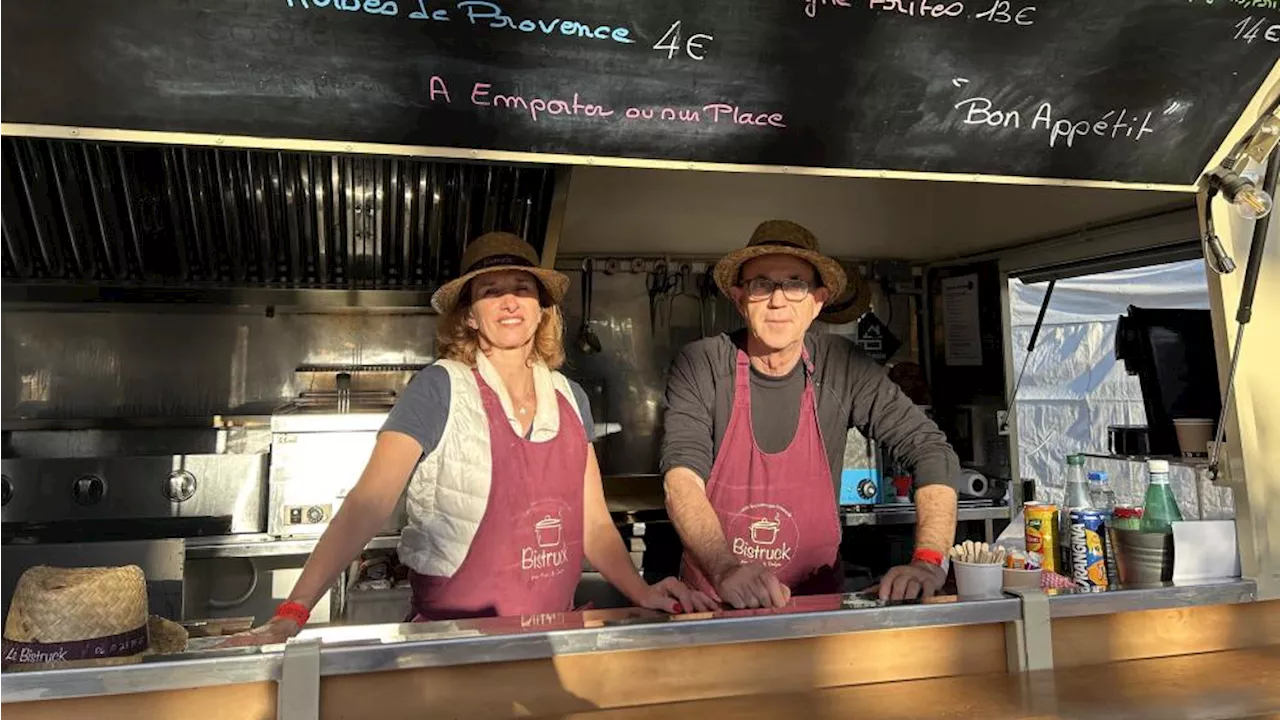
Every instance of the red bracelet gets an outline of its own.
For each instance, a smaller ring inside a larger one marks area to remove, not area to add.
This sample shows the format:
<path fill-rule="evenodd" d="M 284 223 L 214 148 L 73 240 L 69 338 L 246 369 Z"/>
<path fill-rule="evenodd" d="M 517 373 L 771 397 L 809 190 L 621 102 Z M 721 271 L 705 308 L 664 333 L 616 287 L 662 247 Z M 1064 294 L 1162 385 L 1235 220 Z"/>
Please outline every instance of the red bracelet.
<path fill-rule="evenodd" d="M 912 561 L 920 561 L 941 567 L 943 563 L 943 554 L 939 551 L 926 548 L 918 548 L 913 552 Z"/>
<path fill-rule="evenodd" d="M 299 627 L 305 626 L 310 616 L 310 611 L 303 605 L 299 603 L 291 601 L 286 601 L 279 606 L 273 617 L 289 619 L 295 621 Z"/>

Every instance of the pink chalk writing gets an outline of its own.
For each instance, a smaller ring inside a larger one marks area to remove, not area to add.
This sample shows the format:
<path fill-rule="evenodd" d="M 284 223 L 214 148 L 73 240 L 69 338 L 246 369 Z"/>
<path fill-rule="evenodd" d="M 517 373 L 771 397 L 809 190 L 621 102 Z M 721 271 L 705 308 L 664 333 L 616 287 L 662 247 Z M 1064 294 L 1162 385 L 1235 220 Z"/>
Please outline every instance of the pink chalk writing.
<path fill-rule="evenodd" d="M 606 105 L 589 102 L 578 92 L 562 97 L 547 97 L 495 92 L 490 82 L 474 82 L 468 99 L 473 106 L 513 111 L 526 116 L 533 122 L 540 122 L 549 118 L 592 118 L 650 122 L 697 124 L 719 124 L 752 127 L 787 128 L 783 113 L 749 110 L 727 103 L 712 103 L 700 107 L 630 106 L 619 112 Z M 430 80 L 430 100 L 452 103 L 444 78 L 433 75 Z"/>
<path fill-rule="evenodd" d="M 744 111 L 737 106 L 721 103 L 705 105 L 703 109 L 713 123 L 724 122 L 731 122 L 738 125 L 744 125 L 767 126 L 781 128 L 786 127 L 782 113 L 753 113 Z"/>
<path fill-rule="evenodd" d="M 431 101 L 435 101 L 438 96 L 442 96 L 445 102 L 452 102 L 445 82 L 440 76 L 432 75 L 429 82 L 430 98 Z"/>
<path fill-rule="evenodd" d="M 478 82 L 474 84 L 470 99 L 474 105 L 513 109 L 529 115 L 532 120 L 536 122 L 546 115 L 561 116 L 610 117 L 616 111 L 600 105 L 582 102 L 580 94 L 575 92 L 570 100 L 556 98 L 526 97 L 519 95 L 507 95 L 492 92 L 490 83 Z"/>

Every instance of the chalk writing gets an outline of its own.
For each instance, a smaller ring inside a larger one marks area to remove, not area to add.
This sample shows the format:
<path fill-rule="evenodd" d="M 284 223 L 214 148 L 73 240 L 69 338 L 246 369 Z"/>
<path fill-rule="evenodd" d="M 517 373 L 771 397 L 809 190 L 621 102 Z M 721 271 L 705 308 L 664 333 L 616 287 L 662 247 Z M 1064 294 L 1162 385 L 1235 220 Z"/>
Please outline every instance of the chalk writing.
<path fill-rule="evenodd" d="M 429 20 L 447 22 L 450 18 L 447 10 L 443 8 L 428 11 L 424 0 L 417 0 L 418 9 L 410 13 L 409 18 L 415 20 Z"/>
<path fill-rule="evenodd" d="M 866 0 L 865 8 L 869 11 L 932 19 L 939 18 L 956 18 L 964 15 L 966 8 L 964 0 Z M 1019 4 L 1013 0 L 992 0 L 992 4 L 984 10 L 971 14 L 974 19 L 1000 24 L 1026 26 L 1033 25 L 1036 6 Z M 808 18 L 816 18 L 819 8 L 846 8 L 863 7 L 860 0 L 856 7 L 852 0 L 803 0 L 803 11 Z"/>
<path fill-rule="evenodd" d="M 1041 102 L 1026 129 L 1047 132 L 1049 147 L 1074 147 L 1079 140 L 1096 137 L 1110 139 L 1130 139 L 1136 142 L 1156 131 L 1152 126 L 1154 112 L 1130 114 L 1128 108 L 1112 109 L 1091 120 L 1075 120 L 1065 117 L 1055 117 L 1051 102 Z M 1024 127 L 1022 113 L 1017 110 L 996 108 L 991 99 L 984 97 L 971 97 L 956 103 L 954 107 L 963 114 L 962 122 L 966 125 L 981 125 L 996 128 L 1016 130 Z"/>
<path fill-rule="evenodd" d="M 336 10 L 350 12 L 362 12 L 372 14 L 391 16 L 396 16 L 399 11 L 396 2 L 389 0 L 385 2 L 381 0 L 353 0 L 296 0 L 302 8 L 324 8 L 332 6 Z M 285 0 L 290 8 L 295 6 L 295 0 L 289 0 Z"/>
<path fill-rule="evenodd" d="M 817 9 L 819 5 L 824 6 L 831 5 L 837 7 L 849 8 L 851 5 L 850 0 L 804 0 L 804 11 L 807 16 L 811 18 L 815 18 L 817 13 Z"/>
<path fill-rule="evenodd" d="M 989 10 L 976 14 L 976 18 L 1002 24 L 1015 24 L 1021 26 L 1028 26 L 1033 24 L 1033 15 L 1037 8 L 1033 6 L 1024 6 L 1014 10 L 1009 0 L 996 0 Z"/>
<path fill-rule="evenodd" d="M 738 125 L 750 125 L 786 128 L 782 113 L 769 113 L 763 112 L 755 113 L 744 111 L 737 106 L 721 103 L 705 105 L 703 109 L 713 123 L 724 122 L 731 122 Z"/>
<path fill-rule="evenodd" d="M 869 0 L 869 10 L 876 10 L 901 14 L 914 17 L 938 18 L 960 16 L 964 11 L 964 3 L 957 0 L 949 3 L 945 2 L 930 2 L 930 0 Z"/>
<path fill-rule="evenodd" d="M 673 59 L 680 50 L 680 35 L 681 21 L 676 21 L 652 48 L 656 50 L 668 50 L 668 60 Z M 692 60 L 701 61 L 705 58 L 704 43 L 713 41 L 713 35 L 697 33 L 688 37 L 684 45 L 684 51 Z"/>
<path fill-rule="evenodd" d="M 610 41 L 623 44 L 636 43 L 628 26 L 588 23 L 558 17 L 518 19 L 509 14 L 497 3 L 486 0 L 462 0 L 454 6 L 458 16 L 474 27 L 600 41 Z M 285 0 L 288 7 L 311 10 L 331 8 L 335 10 L 393 17 L 400 15 L 397 3 L 390 0 Z M 413 0 L 414 10 L 407 15 L 409 20 L 447 22 L 454 18 L 448 7 L 428 8 L 429 0 Z M 690 56 L 701 51 L 701 45 L 693 43 L 691 37 Z M 702 38 L 710 40 L 710 36 L 699 35 L 699 44 Z"/>
<path fill-rule="evenodd" d="M 783 113 L 748 110 L 733 104 L 720 102 L 707 104 L 699 107 L 630 106 L 620 112 L 608 106 L 590 102 L 577 92 L 562 97 L 497 93 L 490 82 L 474 82 L 468 99 L 471 105 L 516 113 L 527 116 L 533 122 L 564 118 L 586 118 L 603 120 L 722 125 L 768 128 L 787 128 Z M 437 75 L 430 78 L 430 100 L 452 103 L 445 81 Z"/>
<path fill-rule="evenodd" d="M 1236 31 L 1233 39 L 1242 40 L 1246 43 L 1250 43 L 1259 38 L 1272 43 L 1280 43 L 1280 23 L 1274 23 L 1266 19 L 1255 20 L 1252 16 L 1241 21 L 1235 25 Z"/>
<path fill-rule="evenodd" d="M 613 115 L 615 111 L 599 105 L 582 102 L 579 93 L 574 93 L 571 100 L 537 97 L 526 98 L 520 95 L 505 95 L 491 92 L 491 83 L 476 82 L 473 87 L 470 99 L 473 105 L 512 109 L 527 115 L 535 122 L 548 116 L 567 116 L 608 117 Z"/>
<path fill-rule="evenodd" d="M 626 27 L 613 27 L 609 25 L 595 25 L 557 18 L 546 20 L 523 19 L 518 21 L 506 14 L 498 4 L 484 0 L 464 0 L 456 4 L 457 8 L 465 14 L 467 20 L 473 25 L 485 23 L 487 27 L 497 29 L 512 29 L 527 33 L 539 32 L 545 35 L 558 34 L 596 40 L 610 40 L 620 43 L 628 44 L 636 42 L 630 35 L 630 29 Z"/>

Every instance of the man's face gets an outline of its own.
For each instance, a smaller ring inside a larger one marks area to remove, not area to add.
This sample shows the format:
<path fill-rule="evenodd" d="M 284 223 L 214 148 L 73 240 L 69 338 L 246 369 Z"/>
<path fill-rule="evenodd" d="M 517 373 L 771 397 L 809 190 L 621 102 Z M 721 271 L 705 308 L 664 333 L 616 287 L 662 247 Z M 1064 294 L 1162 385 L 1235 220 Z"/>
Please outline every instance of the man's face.
<path fill-rule="evenodd" d="M 750 333 L 772 351 L 781 351 L 802 342 L 804 335 L 827 301 L 829 293 L 826 288 L 818 287 L 818 276 L 814 267 L 804 260 L 788 255 L 768 255 L 750 260 L 741 267 L 741 284 L 731 289 L 734 301 L 746 321 Z"/>

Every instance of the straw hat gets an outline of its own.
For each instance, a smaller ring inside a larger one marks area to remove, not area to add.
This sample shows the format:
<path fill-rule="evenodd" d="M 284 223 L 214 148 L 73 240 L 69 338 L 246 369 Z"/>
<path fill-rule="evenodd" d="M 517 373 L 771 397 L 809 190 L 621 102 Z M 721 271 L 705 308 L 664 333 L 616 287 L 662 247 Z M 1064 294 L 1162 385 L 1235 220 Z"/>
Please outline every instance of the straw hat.
<path fill-rule="evenodd" d="M 149 617 L 145 576 L 139 567 L 131 565 L 122 567 L 62 568 L 37 565 L 24 572 L 17 583 L 3 630 L 3 664 L 6 669 L 14 665 L 49 667 L 132 663 L 143 655 L 180 652 L 186 648 L 187 633 L 179 624 L 157 617 Z"/>
<path fill-rule="evenodd" d="M 831 324 L 845 324 L 859 319 L 870 309 L 872 299 L 870 286 L 860 273 L 856 264 L 840 262 L 847 279 L 845 290 L 838 296 L 833 295 L 824 306 L 817 319 L 818 321 Z"/>
<path fill-rule="evenodd" d="M 749 260 L 768 255 L 789 255 L 805 260 L 814 266 L 820 276 L 822 285 L 828 289 L 832 297 L 839 297 L 846 287 L 846 274 L 838 262 L 820 253 L 817 239 L 809 230 L 794 222 L 783 220 L 771 220 L 762 223 L 756 228 L 745 248 L 731 252 L 721 259 L 715 267 L 714 276 L 717 285 L 724 294 L 730 295 L 730 288 L 738 284 L 741 266 Z"/>
<path fill-rule="evenodd" d="M 452 311 L 461 292 L 471 280 L 482 274 L 507 270 L 522 270 L 534 275 L 544 287 L 552 305 L 559 304 L 568 288 L 570 278 L 551 269 L 540 267 L 537 254 L 533 247 L 516 235 L 504 232 L 490 232 L 479 237 L 469 244 L 464 251 L 461 264 L 463 275 L 445 284 L 434 293 L 431 302 L 434 309 L 442 315 Z"/>

